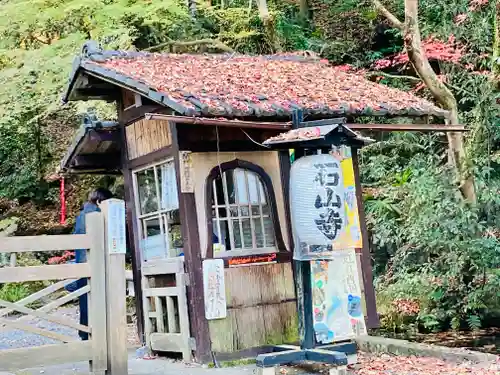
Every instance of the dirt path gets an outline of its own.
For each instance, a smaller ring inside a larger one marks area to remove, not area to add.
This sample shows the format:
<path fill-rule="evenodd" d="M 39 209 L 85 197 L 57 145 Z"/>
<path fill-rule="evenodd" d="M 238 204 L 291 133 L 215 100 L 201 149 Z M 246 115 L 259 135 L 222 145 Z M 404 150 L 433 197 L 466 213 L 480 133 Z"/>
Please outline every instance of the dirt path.
<path fill-rule="evenodd" d="M 384 355 L 376 355 L 360 354 L 358 364 L 350 369 L 350 375 L 492 375 L 500 375 L 500 363 L 476 365 L 466 363 L 454 364 L 427 357 L 420 358 Z M 135 358 L 135 352 L 132 348 L 138 344 L 133 323 L 129 328 L 128 344 L 130 348 L 129 375 L 177 375 L 181 373 L 185 375 L 249 375 L 254 373 L 256 367 L 252 365 L 240 367 L 213 369 L 166 359 L 144 360 Z M 50 339 L 17 330 L 12 330 L 2 327 L 0 331 L 0 350 L 53 344 L 57 343 Z M 88 375 L 88 363 L 71 363 L 65 365 L 18 371 L 14 375 L 33 375 L 37 374 L 54 375 Z M 287 367 L 277 368 L 277 374 L 284 375 L 315 374 L 328 374 L 328 366 L 307 366 L 305 367 Z M 53 323 L 34 318 L 30 318 L 24 322 L 40 328 L 78 338 L 76 330 L 69 329 Z M 69 319 L 78 321 L 78 312 L 76 307 L 69 307 L 58 310 L 52 314 Z M 0 371 L 0 375 L 5 374 Z"/>
<path fill-rule="evenodd" d="M 61 342 L 19 330 L 13 330 L 6 327 L 0 327 L 0 350 L 5 349 L 12 349 L 46 345 L 57 344 Z M 68 336 L 78 338 L 78 334 L 76 330 L 37 318 L 31 317 L 22 322 L 38 328 Z M 79 314 L 77 306 L 73 306 L 58 309 L 49 315 L 64 318 L 75 322 L 79 322 Z M 137 347 L 139 344 L 134 324 L 128 324 L 128 343 L 129 347 Z M 11 316 L 6 319 L 13 320 L 18 318 L 17 316 Z"/>

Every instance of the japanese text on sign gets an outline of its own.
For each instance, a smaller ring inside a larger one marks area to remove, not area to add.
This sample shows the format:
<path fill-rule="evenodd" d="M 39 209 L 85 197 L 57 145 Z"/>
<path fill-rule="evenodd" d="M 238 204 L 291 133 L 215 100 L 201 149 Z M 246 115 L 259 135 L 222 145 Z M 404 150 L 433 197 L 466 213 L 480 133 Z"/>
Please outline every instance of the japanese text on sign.
<path fill-rule="evenodd" d="M 111 199 L 104 202 L 103 203 L 107 212 L 106 223 L 107 230 L 108 250 L 111 254 L 126 254 L 126 241 L 125 218 L 125 204 L 123 200 Z"/>
<path fill-rule="evenodd" d="M 226 318 L 227 314 L 227 307 L 225 291 L 224 262 L 222 259 L 211 259 L 203 261 L 204 294 L 205 302 L 205 316 L 207 320 L 220 319 Z"/>

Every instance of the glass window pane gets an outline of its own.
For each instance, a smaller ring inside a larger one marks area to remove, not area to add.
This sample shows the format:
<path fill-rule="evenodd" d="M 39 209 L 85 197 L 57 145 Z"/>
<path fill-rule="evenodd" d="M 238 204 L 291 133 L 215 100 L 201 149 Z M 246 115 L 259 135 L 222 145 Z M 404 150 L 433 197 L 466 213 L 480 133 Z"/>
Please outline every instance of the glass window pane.
<path fill-rule="evenodd" d="M 154 218 L 144 219 L 141 221 L 143 238 L 141 242 L 141 247 L 143 254 L 144 260 L 158 259 L 165 258 L 167 254 L 167 247 L 166 238 L 164 234 L 162 234 L 162 229 L 160 225 L 160 217 L 152 217 Z"/>
<path fill-rule="evenodd" d="M 158 211 L 158 201 L 156 192 L 156 188 L 154 174 L 154 169 L 150 168 L 136 173 L 137 179 L 138 196 L 140 208 L 140 212 L 142 215 Z"/>
<path fill-rule="evenodd" d="M 159 186 L 161 198 L 161 209 L 166 210 L 174 210 L 179 208 L 178 192 L 177 187 L 177 183 L 174 162 L 168 162 L 157 167 L 157 173 L 159 181 Z"/>
<path fill-rule="evenodd" d="M 253 247 L 252 242 L 252 233 L 251 228 L 250 219 L 244 219 L 242 220 L 243 234 L 243 242 L 244 240 L 243 248 L 247 249 L 251 249 Z"/>
<path fill-rule="evenodd" d="M 272 220 L 268 217 L 267 217 L 263 219 L 264 221 L 264 228 L 266 236 L 266 247 L 271 247 L 275 246 L 275 237 L 273 224 Z"/>
<path fill-rule="evenodd" d="M 240 212 L 242 217 L 249 217 L 249 207 L 247 206 L 243 206 L 245 207 L 240 207 Z"/>
<path fill-rule="evenodd" d="M 223 173 L 226 179 L 227 187 L 227 192 L 229 200 L 228 204 L 233 204 L 237 203 L 236 201 L 237 187 L 235 186 L 234 177 L 234 170 L 230 170 Z"/>
<path fill-rule="evenodd" d="M 259 202 L 259 194 L 258 190 L 257 190 L 260 185 L 260 180 L 259 176 L 255 173 L 250 171 L 246 171 L 247 177 L 248 190 L 250 202 L 252 204 L 258 204 Z"/>
<path fill-rule="evenodd" d="M 239 222 L 238 220 L 231 220 L 231 224 L 233 229 L 234 241 L 234 247 L 233 249 L 230 245 L 227 250 L 241 249 L 242 248 L 241 233 L 240 229 Z M 229 238 L 227 242 L 229 244 Z"/>
<path fill-rule="evenodd" d="M 263 183 L 262 183 L 259 178 L 259 187 L 260 199 L 260 203 L 265 204 L 267 203 L 267 198 L 264 189 Z"/>
<path fill-rule="evenodd" d="M 237 217 L 238 215 L 238 208 L 236 207 L 232 207 L 230 208 L 231 216 L 233 217 Z"/>
<path fill-rule="evenodd" d="M 180 214 L 178 209 L 167 212 L 163 215 L 164 219 L 165 227 L 164 231 L 168 234 L 167 236 L 168 240 L 169 256 L 174 257 L 179 256 L 183 251 L 183 239 L 181 231 Z"/>
<path fill-rule="evenodd" d="M 264 246 L 264 240 L 262 224 L 262 223 L 259 217 L 258 219 L 252 219 L 254 224 L 256 241 L 256 247 L 259 248 L 263 248 Z"/>

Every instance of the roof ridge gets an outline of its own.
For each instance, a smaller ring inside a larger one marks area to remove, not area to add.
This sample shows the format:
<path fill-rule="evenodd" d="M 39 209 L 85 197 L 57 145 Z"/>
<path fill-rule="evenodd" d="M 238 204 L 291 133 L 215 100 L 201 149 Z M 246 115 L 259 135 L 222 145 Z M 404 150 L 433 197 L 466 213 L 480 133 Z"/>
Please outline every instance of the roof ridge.
<path fill-rule="evenodd" d="M 161 56 L 186 55 L 191 56 L 202 56 L 218 58 L 228 57 L 229 58 L 246 58 L 250 57 L 255 58 L 261 58 L 267 60 L 269 60 L 303 62 L 322 63 L 322 59 L 308 50 L 302 50 L 283 53 L 256 55 L 252 54 L 232 53 L 204 53 L 200 54 L 192 53 L 179 54 L 175 53 L 155 52 L 145 51 L 123 50 L 105 50 L 100 43 L 94 40 L 87 40 L 82 47 L 81 58 L 97 62 L 104 62 L 112 58 L 122 58 L 124 59 L 158 55 Z"/>

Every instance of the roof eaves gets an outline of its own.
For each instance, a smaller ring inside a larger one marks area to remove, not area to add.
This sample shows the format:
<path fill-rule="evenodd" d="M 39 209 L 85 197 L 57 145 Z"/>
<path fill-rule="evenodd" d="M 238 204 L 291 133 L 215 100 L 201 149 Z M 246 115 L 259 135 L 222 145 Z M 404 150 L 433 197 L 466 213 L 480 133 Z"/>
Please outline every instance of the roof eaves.
<path fill-rule="evenodd" d="M 200 115 L 201 111 L 186 107 L 172 99 L 166 94 L 157 91 L 153 88 L 144 83 L 110 69 L 98 65 L 99 62 L 104 62 L 113 57 L 132 58 L 143 56 L 145 52 L 103 51 L 95 42 L 91 41 L 84 44 L 82 51 L 82 55 L 75 58 L 72 71 L 70 75 L 68 86 L 62 98 L 64 104 L 70 101 L 71 92 L 78 77 L 82 70 L 96 77 L 112 84 L 120 86 L 147 97 L 153 101 L 171 108 L 180 114 L 189 116 Z"/>
<path fill-rule="evenodd" d="M 92 130 L 109 129 L 107 130 L 117 129 L 118 123 L 114 121 L 100 121 L 86 114 L 81 125 L 79 129 L 75 135 L 73 141 L 69 147 L 66 154 L 63 158 L 60 163 L 60 171 L 64 172 L 70 169 L 68 165 L 70 161 L 78 152 L 81 146 L 82 141 L 88 133 Z"/>
<path fill-rule="evenodd" d="M 63 95 L 62 100 L 64 104 L 68 102 L 75 83 L 77 79 L 80 72 L 80 69 L 82 60 L 80 56 L 76 56 L 74 60 L 73 59 L 72 70 L 69 77 L 68 84 L 68 85 Z"/>

